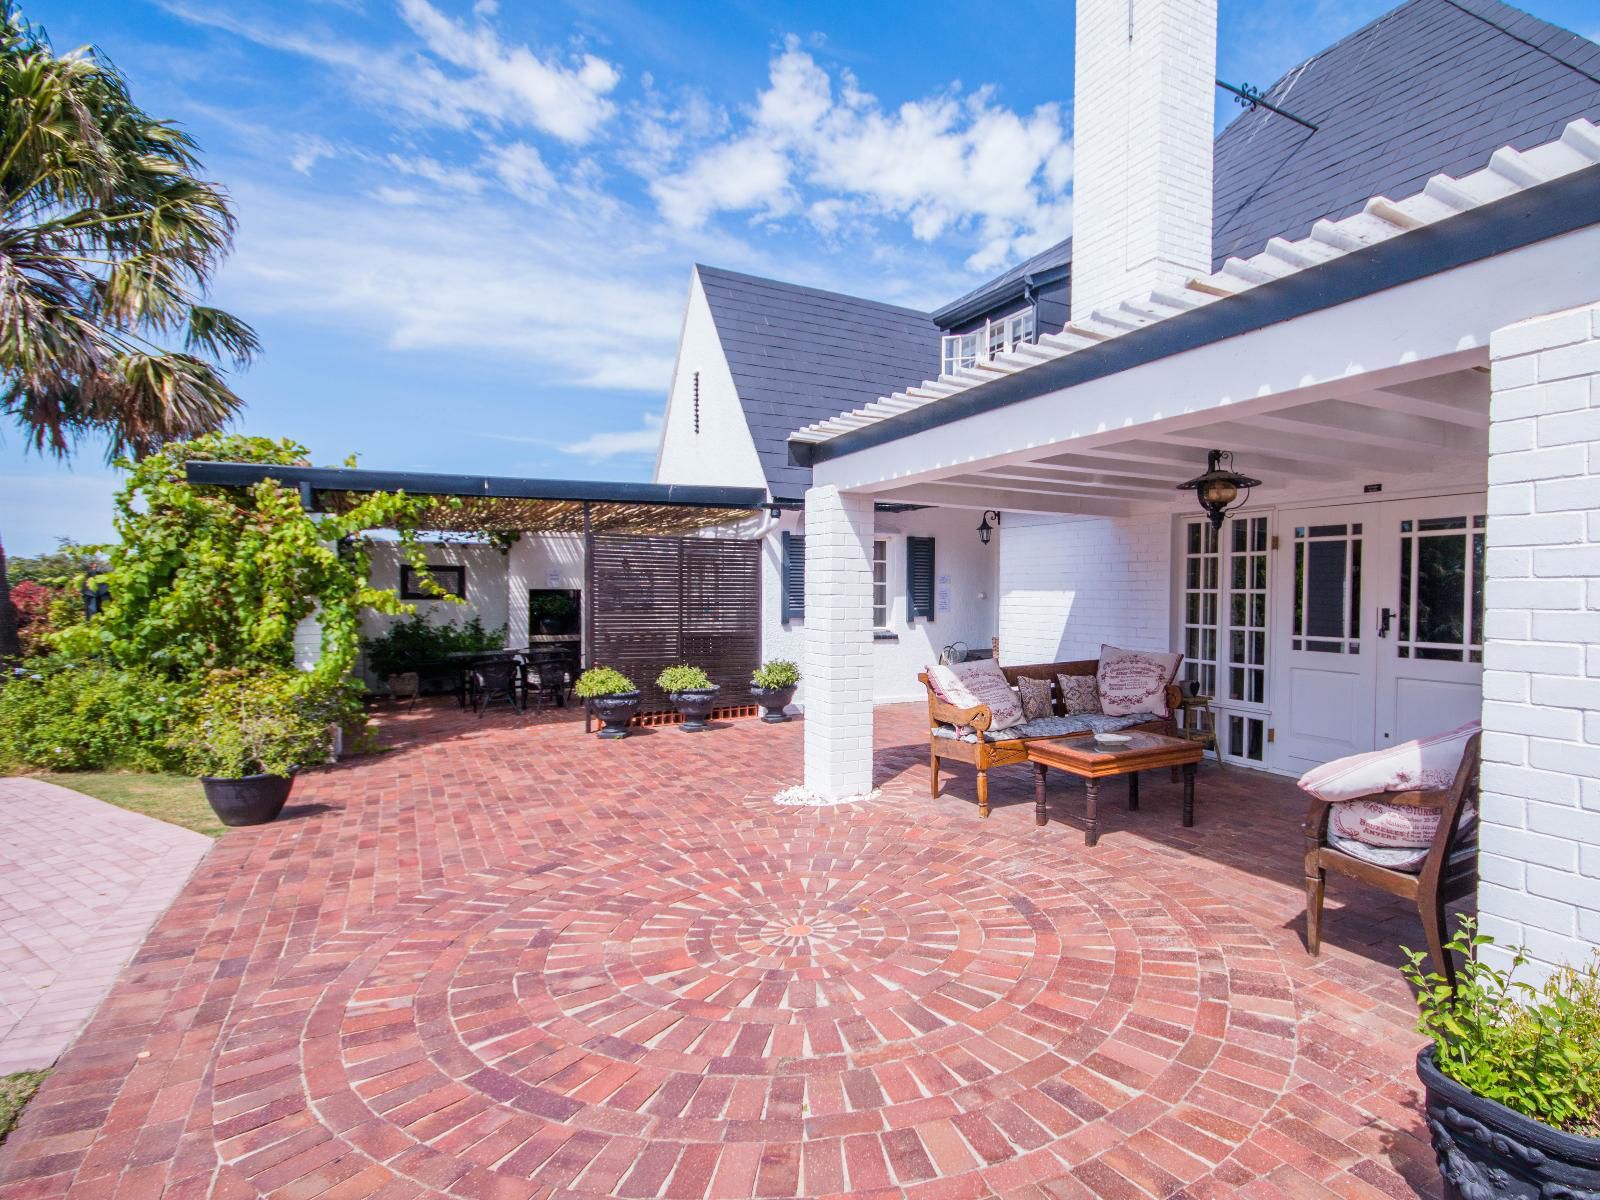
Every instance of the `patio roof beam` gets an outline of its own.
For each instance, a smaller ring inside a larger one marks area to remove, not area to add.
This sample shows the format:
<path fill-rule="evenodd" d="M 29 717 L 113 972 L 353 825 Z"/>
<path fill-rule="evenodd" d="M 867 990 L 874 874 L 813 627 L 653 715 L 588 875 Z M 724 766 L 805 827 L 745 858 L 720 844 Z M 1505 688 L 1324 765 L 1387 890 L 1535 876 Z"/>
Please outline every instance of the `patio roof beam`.
<path fill-rule="evenodd" d="M 1429 448 L 1450 451 L 1469 447 L 1480 452 L 1487 449 L 1486 435 L 1478 445 L 1472 431 L 1422 417 L 1336 401 L 1328 401 L 1299 408 L 1282 410 L 1252 418 L 1251 424 L 1292 434 L 1322 434 L 1351 442 L 1403 451 Z"/>
<path fill-rule="evenodd" d="M 1126 491 L 1144 491 L 1163 494 L 1171 490 L 1173 485 L 1166 474 L 1156 476 L 1094 470 L 1090 471 L 1075 470 L 1052 466 L 1030 464 L 998 466 L 981 471 L 981 477 L 987 479 L 1006 479 L 1042 483 L 1059 483 L 1085 487 L 1115 488 Z"/>
<path fill-rule="evenodd" d="M 1251 455 L 1258 451 L 1289 457 L 1307 455 L 1318 461 L 1331 464 L 1345 463 L 1347 469 L 1357 467 L 1403 472 L 1415 470 L 1418 464 L 1416 454 L 1382 449 L 1376 446 L 1359 444 L 1334 436 L 1315 436 L 1309 433 L 1292 433 L 1263 428 L 1262 423 L 1253 418 L 1248 424 L 1224 422 L 1196 429 L 1163 431 L 1162 438 L 1200 448 L 1220 448 Z"/>
<path fill-rule="evenodd" d="M 1133 490 L 1090 484 L 1076 484 L 1066 481 L 1045 482 L 1027 479 L 1018 480 L 999 472 L 986 472 L 979 474 L 950 477 L 939 481 L 944 484 L 988 490 L 998 487 L 1028 490 L 1050 495 L 1121 499 L 1136 502 L 1146 502 L 1161 498 L 1169 498 L 1164 490 Z"/>
<path fill-rule="evenodd" d="M 1169 466 L 1172 472 L 1172 487 L 1204 469 L 1207 449 L 1228 447 L 1211 446 L 1205 437 L 1194 436 L 1190 440 L 1192 445 L 1164 445 L 1158 442 L 1134 441 L 1082 449 L 1078 452 L 1112 461 L 1126 460 Z M 1343 481 L 1349 477 L 1349 471 L 1311 457 L 1295 457 L 1278 454 L 1251 453 L 1251 468 L 1262 472 L 1322 481 Z M 1151 436 L 1168 437 L 1164 429 L 1159 435 L 1152 432 Z"/>
<path fill-rule="evenodd" d="M 1435 380 L 1426 379 L 1403 385 L 1394 385 L 1348 396 L 1349 402 L 1369 407 L 1376 407 L 1470 428 L 1486 429 L 1488 424 L 1489 393 L 1485 374 L 1481 397 L 1468 392 L 1465 403 L 1461 402 L 1462 391 L 1445 382 L 1454 376 L 1445 376 Z"/>
<path fill-rule="evenodd" d="M 1135 507 L 1125 500 L 1059 496 L 1029 491 L 952 484 L 943 480 L 879 493 L 877 499 L 892 499 L 933 506 L 969 508 L 987 507 L 1010 512 L 1024 512 L 1045 515 L 1126 516 L 1135 511 Z"/>

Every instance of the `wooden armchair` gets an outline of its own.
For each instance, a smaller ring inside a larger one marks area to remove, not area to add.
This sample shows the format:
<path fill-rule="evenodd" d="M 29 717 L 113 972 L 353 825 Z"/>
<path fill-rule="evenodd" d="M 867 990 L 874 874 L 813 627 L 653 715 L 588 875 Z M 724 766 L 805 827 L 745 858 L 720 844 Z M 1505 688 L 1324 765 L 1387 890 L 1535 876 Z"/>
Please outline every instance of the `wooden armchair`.
<path fill-rule="evenodd" d="M 1446 905 L 1473 892 L 1477 882 L 1477 826 L 1462 831 L 1462 819 L 1469 803 L 1476 803 L 1480 736 L 1475 734 L 1467 743 L 1452 786 L 1444 790 L 1385 793 L 1363 798 L 1381 803 L 1440 809 L 1442 819 L 1419 872 L 1413 873 L 1381 867 L 1348 854 L 1328 844 L 1327 836 L 1332 802 L 1313 800 L 1305 820 L 1306 939 L 1309 952 L 1316 956 L 1320 952 L 1322 912 L 1327 871 L 1331 869 L 1417 903 L 1422 920 L 1429 957 L 1453 990 L 1456 972 L 1450 955 L 1444 950 Z"/>
<path fill-rule="evenodd" d="M 940 764 L 943 759 L 968 763 L 976 768 L 979 815 L 987 819 L 990 813 L 987 771 L 992 767 L 1026 763 L 1028 738 L 1020 736 L 991 741 L 985 737 L 994 716 L 986 704 L 962 710 L 939 699 L 925 672 L 917 675 L 927 692 L 930 733 L 930 797 L 938 798 L 940 785 Z M 1050 679 L 1053 713 L 1060 715 L 1063 710 L 1060 692 L 1054 681 L 1058 675 L 1081 676 L 1094 675 L 1098 667 L 1097 659 L 1001 667 L 1008 682 L 1015 686 L 1019 677 Z M 970 727 L 977 733 L 972 741 L 938 735 L 941 726 Z M 1132 728 L 1143 731 L 1169 733 L 1173 727 L 1171 720 L 1154 718 Z M 1175 711 L 1181 697 L 1181 688 L 1174 684 L 1167 687 L 1168 710 Z M 1080 733 L 1053 736 L 1084 736 Z"/>

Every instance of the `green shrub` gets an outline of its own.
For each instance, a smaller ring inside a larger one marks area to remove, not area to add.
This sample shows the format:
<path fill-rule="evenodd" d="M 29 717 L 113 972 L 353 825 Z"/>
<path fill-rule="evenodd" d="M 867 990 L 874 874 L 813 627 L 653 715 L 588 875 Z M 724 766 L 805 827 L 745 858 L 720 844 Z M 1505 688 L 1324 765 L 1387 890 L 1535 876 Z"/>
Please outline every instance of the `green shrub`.
<path fill-rule="evenodd" d="M 714 685 L 704 670 L 698 667 L 689 665 L 679 665 L 666 668 L 657 676 L 656 683 L 657 687 L 668 693 L 708 689 Z"/>
<path fill-rule="evenodd" d="M 363 642 L 368 668 L 380 679 L 399 673 L 415 670 L 420 664 L 441 659 L 451 654 L 501 649 L 505 646 L 506 626 L 487 631 L 478 616 L 461 623 L 434 624 L 425 615 L 417 614 L 395 623 L 383 634 Z"/>
<path fill-rule="evenodd" d="M 790 660 L 775 659 L 765 663 L 752 674 L 752 682 L 754 686 L 765 689 L 777 689 L 795 686 L 801 678 L 797 665 Z"/>
<path fill-rule="evenodd" d="M 589 699 L 637 691 L 633 681 L 615 669 L 607 667 L 595 667 L 584 671 L 577 681 L 574 690 L 581 699 Z"/>
<path fill-rule="evenodd" d="M 1445 949 L 1459 953 L 1464 959 L 1454 994 L 1440 974 L 1421 972 L 1427 955 L 1402 948 L 1411 962 L 1401 970 L 1418 993 L 1419 1031 L 1434 1039 L 1438 1069 L 1476 1094 L 1550 1126 L 1588 1136 L 1600 1135 L 1600 954 L 1582 969 L 1567 968 L 1550 976 L 1540 988 L 1512 977 L 1527 960 L 1521 950 L 1515 951 L 1510 969 L 1497 970 L 1479 958 L 1480 947 L 1493 944 L 1491 936 L 1477 934 L 1474 920 L 1463 918 L 1456 936 Z"/>
<path fill-rule="evenodd" d="M 182 752 L 184 766 L 195 775 L 235 778 L 261 773 L 285 775 L 295 768 L 317 766 L 332 757 L 332 728 L 346 720 L 353 705 L 349 688 L 328 686 L 302 671 L 221 671 L 212 673 L 187 708 L 187 722 L 171 744 Z"/>
<path fill-rule="evenodd" d="M 153 771 L 171 768 L 179 757 L 167 744 L 180 722 L 189 689 L 147 671 L 117 668 L 100 662 L 79 663 L 60 656 L 30 659 L 0 687 L 0 766 L 70 771 L 118 768 Z"/>

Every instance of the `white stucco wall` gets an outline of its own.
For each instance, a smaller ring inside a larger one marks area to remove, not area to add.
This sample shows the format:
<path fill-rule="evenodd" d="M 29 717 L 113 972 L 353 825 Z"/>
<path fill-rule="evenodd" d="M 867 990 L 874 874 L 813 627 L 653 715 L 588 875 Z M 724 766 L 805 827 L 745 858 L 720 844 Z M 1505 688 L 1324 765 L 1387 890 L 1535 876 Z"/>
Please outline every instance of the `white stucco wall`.
<path fill-rule="evenodd" d="M 987 648 L 995 633 L 998 539 L 983 547 L 976 533 L 980 514 L 975 510 L 930 508 L 907 513 L 877 513 L 874 518 L 875 534 L 889 540 L 889 629 L 897 639 L 875 641 L 872 648 L 874 704 L 918 700 L 926 695 L 915 677 L 947 645 L 959 639 L 974 648 Z M 785 513 L 778 527 L 764 540 L 762 587 L 763 606 L 762 657 L 802 661 L 804 621 L 781 622 L 781 542 L 778 531 L 804 532 L 800 513 Z M 934 537 L 936 578 L 948 578 L 949 610 L 936 612 L 934 621 L 907 622 L 905 545 L 906 536 Z M 805 705 L 804 683 L 795 702 Z"/>
<path fill-rule="evenodd" d="M 1171 515 L 1162 513 L 1123 518 L 1056 518 L 1007 514 L 1000 541 L 999 624 L 1002 663 L 1017 664 L 1096 658 L 1103 643 L 1136 648 L 1167 649 L 1170 637 L 1171 565 Z"/>
<path fill-rule="evenodd" d="M 460 604 L 445 600 L 406 600 L 435 623 L 463 623 L 476 615 L 490 631 L 507 624 L 507 556 L 491 545 L 431 543 L 427 547 L 427 561 L 432 564 L 461 565 L 465 567 L 466 603 Z M 370 578 L 375 586 L 398 589 L 400 568 L 404 560 L 397 543 L 381 542 L 372 546 Z M 369 611 L 362 616 L 363 636 L 376 636 L 391 626 L 397 618 Z"/>
<path fill-rule="evenodd" d="M 532 589 L 582 589 L 584 585 L 585 561 L 582 534 L 546 534 L 526 533 L 508 550 L 506 586 L 508 617 L 508 644 L 517 647 L 527 646 L 529 635 L 528 591 Z"/>
<path fill-rule="evenodd" d="M 765 487 L 766 482 L 697 271 L 693 274 L 663 426 L 662 440 L 653 477 L 655 482 L 731 486 Z M 695 423 L 694 385 L 696 371 L 700 376 L 699 427 Z"/>

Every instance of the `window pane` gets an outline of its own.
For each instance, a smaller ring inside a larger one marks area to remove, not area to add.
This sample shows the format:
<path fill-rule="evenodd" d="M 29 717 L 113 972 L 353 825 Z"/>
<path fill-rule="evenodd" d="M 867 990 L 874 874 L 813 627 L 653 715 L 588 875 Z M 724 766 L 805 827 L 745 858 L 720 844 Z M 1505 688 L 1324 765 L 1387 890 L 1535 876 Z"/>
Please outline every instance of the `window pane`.
<path fill-rule="evenodd" d="M 1481 645 L 1484 640 L 1483 627 L 1484 605 L 1484 571 L 1485 537 L 1482 533 L 1473 535 L 1472 594 L 1472 627 L 1469 637 L 1471 643 Z"/>
<path fill-rule="evenodd" d="M 1430 537 L 1418 539 L 1416 578 L 1417 601 L 1416 640 L 1420 642 L 1458 644 L 1465 643 L 1466 569 L 1465 537 Z"/>
<path fill-rule="evenodd" d="M 1344 541 L 1310 543 L 1305 592 L 1306 614 L 1305 632 L 1316 637 L 1343 637 L 1345 632 L 1345 588 L 1347 576 L 1347 547 Z"/>

